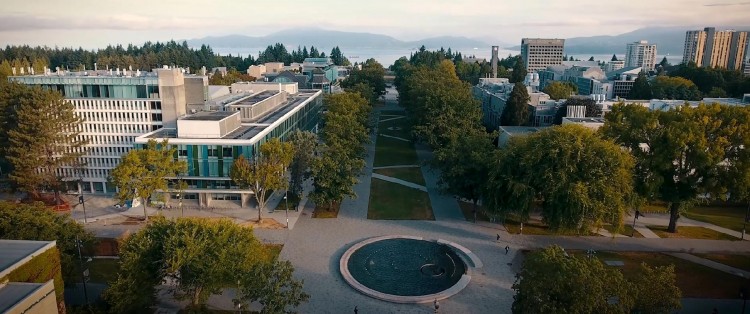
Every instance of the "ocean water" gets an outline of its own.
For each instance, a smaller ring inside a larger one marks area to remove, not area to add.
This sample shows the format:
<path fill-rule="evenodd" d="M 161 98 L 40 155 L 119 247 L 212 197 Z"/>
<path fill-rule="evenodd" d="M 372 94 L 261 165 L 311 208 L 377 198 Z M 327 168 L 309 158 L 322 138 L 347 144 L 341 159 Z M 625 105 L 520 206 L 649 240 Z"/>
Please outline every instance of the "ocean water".
<path fill-rule="evenodd" d="M 417 48 L 408 49 L 400 48 L 393 49 L 371 48 L 362 48 L 350 49 L 341 47 L 343 54 L 352 62 L 363 62 L 372 57 L 386 67 L 391 65 L 397 60 L 402 57 L 408 57 L 419 49 Z M 217 47 L 213 48 L 214 52 L 223 55 L 229 55 L 227 54 L 246 56 L 251 55 L 256 58 L 265 48 L 248 47 L 226 48 Z M 489 60 L 491 57 L 491 51 L 490 47 L 464 48 L 452 49 L 454 52 L 459 51 L 464 57 L 473 56 Z M 588 60 L 592 55 L 595 60 L 607 61 L 611 60 L 612 54 L 569 54 L 570 57 L 574 57 L 583 60 Z M 503 59 L 509 55 L 516 55 L 521 53 L 516 50 L 499 49 L 498 56 Z M 681 62 L 683 56 L 673 55 L 667 55 L 667 60 L 673 64 L 677 64 Z M 617 55 L 618 59 L 623 60 L 626 55 L 616 52 L 612 52 Z M 657 62 L 661 61 L 664 55 L 657 55 Z M 331 49 L 320 49 L 328 54 Z M 428 50 L 435 50 L 440 48 L 428 48 Z"/>

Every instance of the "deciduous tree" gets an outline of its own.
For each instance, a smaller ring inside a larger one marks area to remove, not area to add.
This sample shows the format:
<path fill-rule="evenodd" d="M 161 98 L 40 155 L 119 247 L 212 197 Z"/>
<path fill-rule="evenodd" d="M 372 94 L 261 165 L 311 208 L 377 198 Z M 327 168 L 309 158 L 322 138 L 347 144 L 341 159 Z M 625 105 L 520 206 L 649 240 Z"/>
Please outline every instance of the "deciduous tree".
<path fill-rule="evenodd" d="M 568 99 L 572 96 L 577 94 L 578 90 L 577 86 L 571 82 L 565 81 L 553 81 L 545 87 L 543 91 L 550 96 L 550 98 L 555 100 L 564 99 Z"/>
<path fill-rule="evenodd" d="M 512 138 L 492 165 L 488 183 L 486 203 L 491 211 L 499 213 L 515 212 L 527 217 L 534 200 L 540 201 L 543 220 L 554 230 L 576 230 L 584 233 L 593 226 L 605 222 L 620 226 L 632 193 L 632 180 L 633 158 L 616 144 L 599 136 L 589 129 L 576 125 L 563 125 L 549 128 L 521 138 Z"/>
<path fill-rule="evenodd" d="M 282 142 L 277 138 L 272 138 L 260 146 L 260 154 L 254 155 L 250 161 L 243 154 L 233 163 L 230 169 L 230 176 L 233 182 L 243 189 L 249 189 L 253 194 L 258 204 L 258 222 L 262 217 L 262 213 L 267 201 L 267 192 L 286 189 L 289 182 L 284 177 L 285 171 L 291 163 L 294 156 L 294 145 L 289 142 Z"/>
<path fill-rule="evenodd" d="M 151 139 L 143 149 L 133 149 L 123 156 L 120 163 L 112 170 L 110 180 L 118 189 L 115 197 L 122 202 L 138 199 L 142 202 L 144 213 L 144 219 L 149 220 L 146 210 L 149 199 L 156 191 L 168 191 L 168 179 L 180 176 L 188 169 L 185 161 L 176 160 L 176 147 L 170 146 L 167 140 L 160 142 Z"/>
<path fill-rule="evenodd" d="M 294 155 L 290 168 L 290 190 L 294 195 L 301 196 L 302 192 L 302 182 L 310 176 L 309 172 L 314 156 L 318 140 L 317 134 L 307 131 L 295 130 L 289 135 L 288 140 L 293 145 Z"/>

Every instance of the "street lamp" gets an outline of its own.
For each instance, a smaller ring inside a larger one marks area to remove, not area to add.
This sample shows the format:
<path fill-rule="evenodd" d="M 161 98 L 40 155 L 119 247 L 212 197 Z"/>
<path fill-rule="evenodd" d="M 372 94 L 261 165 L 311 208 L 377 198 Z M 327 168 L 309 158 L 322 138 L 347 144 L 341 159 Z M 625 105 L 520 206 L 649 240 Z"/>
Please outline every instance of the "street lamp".
<path fill-rule="evenodd" d="M 744 238 L 746 231 L 747 222 L 750 221 L 750 201 L 748 204 L 748 208 L 745 216 L 743 224 L 743 228 L 741 238 L 741 240 L 744 240 Z"/>
<path fill-rule="evenodd" d="M 640 211 L 638 210 L 636 210 L 634 214 L 634 218 L 633 222 L 632 229 L 631 237 L 634 237 L 635 231 L 635 227 L 636 221 L 639 217 L 640 215 Z"/>
<path fill-rule="evenodd" d="M 88 281 L 89 269 L 83 269 L 85 265 L 83 259 L 82 260 L 81 247 L 84 241 L 79 240 L 78 236 L 76 236 L 76 243 L 78 251 L 80 266 L 82 270 L 81 271 L 83 288 L 84 292 L 85 304 L 88 305 L 88 298 L 86 282 Z"/>
<path fill-rule="evenodd" d="M 286 223 L 286 227 L 288 230 L 289 226 L 288 208 L 288 190 L 286 190 L 285 193 L 284 199 L 285 203 L 285 207 Z"/>
<path fill-rule="evenodd" d="M 78 197 L 79 203 L 80 204 L 81 204 L 83 209 L 84 223 L 85 225 L 87 222 L 87 218 L 85 206 L 85 202 L 84 197 L 82 193 L 80 193 Z"/>

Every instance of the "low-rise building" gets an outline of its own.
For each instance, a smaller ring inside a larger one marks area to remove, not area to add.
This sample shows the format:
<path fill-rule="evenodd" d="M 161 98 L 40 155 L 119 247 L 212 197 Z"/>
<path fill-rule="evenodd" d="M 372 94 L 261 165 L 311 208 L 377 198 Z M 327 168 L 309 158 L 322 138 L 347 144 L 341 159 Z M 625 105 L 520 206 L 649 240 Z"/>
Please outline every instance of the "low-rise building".
<path fill-rule="evenodd" d="M 0 240 L 0 282 L 0 313 L 17 314 L 44 314 L 65 312 L 62 276 L 60 272 L 60 257 L 54 241 Z"/>
<path fill-rule="evenodd" d="M 517 126 L 500 126 L 499 128 L 498 147 L 505 147 L 511 138 L 519 136 L 524 136 L 535 133 L 543 129 L 543 127 Z"/>

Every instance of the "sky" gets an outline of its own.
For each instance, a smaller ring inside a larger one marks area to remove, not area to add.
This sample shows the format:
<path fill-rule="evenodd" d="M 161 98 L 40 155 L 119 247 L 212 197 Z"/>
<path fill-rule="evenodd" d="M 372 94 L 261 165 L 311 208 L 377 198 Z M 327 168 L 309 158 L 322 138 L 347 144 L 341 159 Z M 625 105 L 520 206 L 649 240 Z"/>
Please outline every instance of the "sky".
<path fill-rule="evenodd" d="M 24 44 L 69 47 L 100 48 L 110 44 L 141 44 L 146 41 L 182 40 L 214 35 L 239 34 L 253 36 L 261 36 L 289 28 L 314 27 L 332 30 L 366 32 L 389 35 L 402 40 L 415 40 L 428 37 L 446 35 L 476 38 L 490 43 L 517 44 L 522 37 L 550 37 L 563 38 L 600 35 L 614 35 L 649 26 L 690 26 L 695 28 L 718 25 L 747 25 L 750 14 L 750 1 L 734 0 L 639 0 L 617 1 L 589 0 L 535 0 L 513 1 L 483 0 L 324 0 L 309 1 L 297 0 L 262 1 L 252 0 L 126 0 L 3 0 L 0 9 L 0 46 Z"/>

